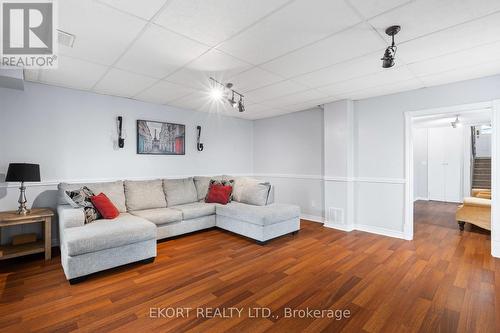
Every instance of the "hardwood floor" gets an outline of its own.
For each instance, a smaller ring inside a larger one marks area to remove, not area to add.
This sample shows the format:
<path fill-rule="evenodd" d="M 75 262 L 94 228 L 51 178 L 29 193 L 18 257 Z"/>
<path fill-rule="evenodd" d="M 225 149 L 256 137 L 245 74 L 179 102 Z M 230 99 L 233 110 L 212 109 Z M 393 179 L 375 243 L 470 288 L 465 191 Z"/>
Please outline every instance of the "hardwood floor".
<path fill-rule="evenodd" d="M 490 256 L 489 235 L 450 228 L 437 223 L 431 224 L 418 220 L 415 227 L 415 241 L 407 241 L 355 231 L 348 233 L 325 228 L 316 223 L 303 221 L 299 235 L 283 237 L 263 246 L 221 230 L 211 230 L 159 243 L 157 260 L 151 264 L 134 264 L 94 275 L 84 282 L 71 286 L 66 281 L 57 255 L 48 262 L 36 256 L 20 261 L 13 260 L 0 264 L 0 332 L 66 332 L 79 330 L 89 332 L 185 332 L 466 332 L 499 332 L 499 326 L 495 326 L 495 316 L 500 306 L 499 299 L 500 263 Z M 286 309 L 327 309 L 350 310 L 350 317 L 337 320 L 330 318 L 283 318 Z M 232 307 L 243 308 L 241 318 L 236 314 L 231 318 L 197 318 L 196 308 L 216 308 L 228 310 Z M 155 316 L 158 308 L 193 308 L 187 318 L 150 318 L 151 311 Z M 249 308 L 267 307 L 273 311 L 270 318 L 249 318 Z"/>

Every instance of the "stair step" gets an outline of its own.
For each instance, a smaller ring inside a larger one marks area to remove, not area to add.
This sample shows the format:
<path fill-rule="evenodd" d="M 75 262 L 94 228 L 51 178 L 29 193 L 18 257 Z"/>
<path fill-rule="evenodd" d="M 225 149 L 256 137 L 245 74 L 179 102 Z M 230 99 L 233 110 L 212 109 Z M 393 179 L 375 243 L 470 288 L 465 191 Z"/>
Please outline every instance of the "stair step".
<path fill-rule="evenodd" d="M 491 187 L 491 183 L 487 182 L 483 182 L 477 181 L 479 182 L 473 182 L 473 187 L 484 188 L 489 188 Z"/>

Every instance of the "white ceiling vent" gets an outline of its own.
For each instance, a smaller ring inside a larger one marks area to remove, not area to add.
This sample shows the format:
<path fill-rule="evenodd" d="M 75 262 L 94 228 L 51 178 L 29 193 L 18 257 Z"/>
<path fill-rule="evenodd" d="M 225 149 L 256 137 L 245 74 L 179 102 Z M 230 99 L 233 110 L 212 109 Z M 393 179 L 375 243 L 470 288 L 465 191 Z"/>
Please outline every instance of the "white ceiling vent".
<path fill-rule="evenodd" d="M 74 44 L 76 37 L 75 35 L 65 32 L 61 30 L 57 30 L 57 35 L 58 43 L 64 46 L 66 46 L 72 48 Z"/>

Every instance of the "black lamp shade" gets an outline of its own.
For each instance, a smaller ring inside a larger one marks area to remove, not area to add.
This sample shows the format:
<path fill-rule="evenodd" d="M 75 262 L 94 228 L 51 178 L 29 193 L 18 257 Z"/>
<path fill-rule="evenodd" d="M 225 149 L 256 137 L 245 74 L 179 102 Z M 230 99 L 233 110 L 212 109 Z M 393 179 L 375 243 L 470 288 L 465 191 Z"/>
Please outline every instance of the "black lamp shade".
<path fill-rule="evenodd" d="M 41 182 L 40 175 L 40 169 L 38 164 L 16 163 L 10 163 L 8 169 L 5 181 L 8 182 Z"/>

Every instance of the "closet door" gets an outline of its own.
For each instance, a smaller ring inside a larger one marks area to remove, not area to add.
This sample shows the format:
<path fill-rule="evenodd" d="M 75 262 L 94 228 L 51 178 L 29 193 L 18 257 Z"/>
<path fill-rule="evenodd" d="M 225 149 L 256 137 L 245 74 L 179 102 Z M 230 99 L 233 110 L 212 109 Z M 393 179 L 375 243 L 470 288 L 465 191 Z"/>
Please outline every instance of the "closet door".
<path fill-rule="evenodd" d="M 443 128 L 430 128 L 428 142 L 428 182 L 429 200 L 443 201 L 448 202 L 462 202 L 462 172 L 464 148 L 463 143 L 464 139 L 463 134 L 463 128 L 441 127 Z"/>
<path fill-rule="evenodd" d="M 445 201 L 446 196 L 445 193 L 445 162 L 443 156 L 443 152 L 445 149 L 445 135 L 441 128 L 429 128 L 428 135 L 428 192 L 429 200 L 441 201 Z"/>
<path fill-rule="evenodd" d="M 462 195 L 463 169 L 464 141 L 463 127 L 454 128 L 450 127 L 451 128 L 444 128 L 446 140 L 444 142 L 444 152 L 443 152 L 445 164 L 445 201 L 450 202 L 460 202 L 463 200 Z"/>

